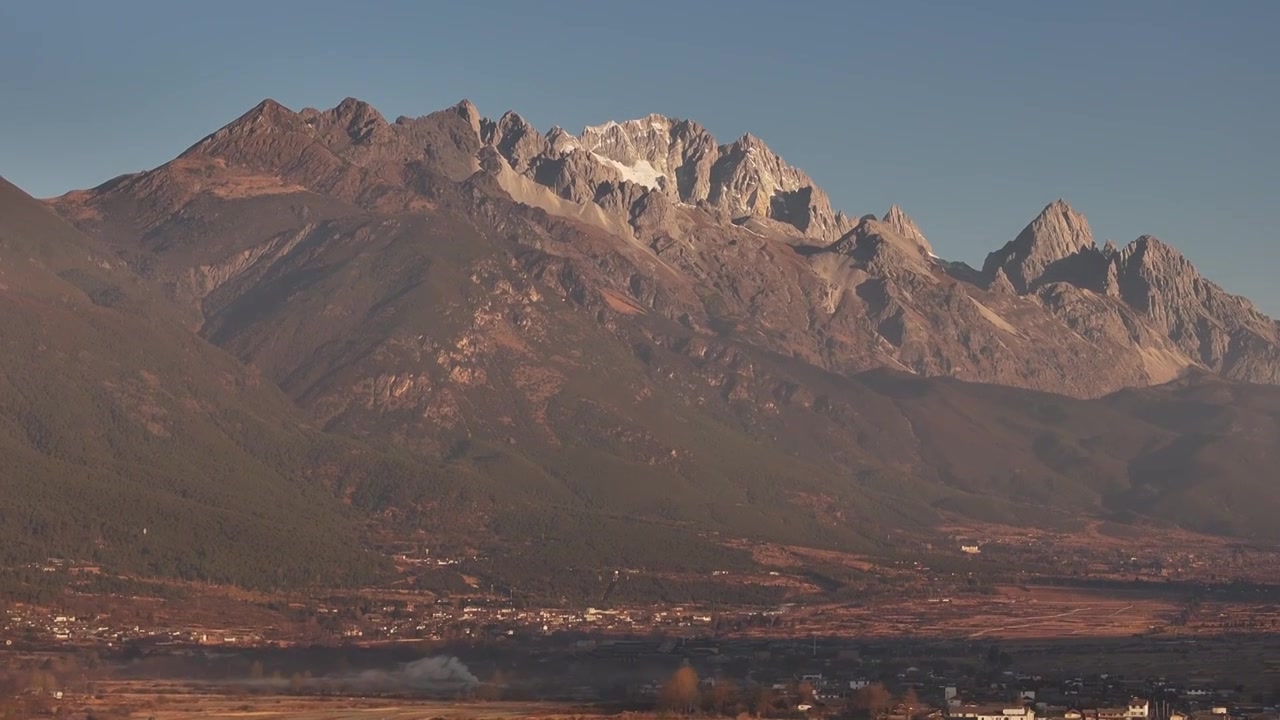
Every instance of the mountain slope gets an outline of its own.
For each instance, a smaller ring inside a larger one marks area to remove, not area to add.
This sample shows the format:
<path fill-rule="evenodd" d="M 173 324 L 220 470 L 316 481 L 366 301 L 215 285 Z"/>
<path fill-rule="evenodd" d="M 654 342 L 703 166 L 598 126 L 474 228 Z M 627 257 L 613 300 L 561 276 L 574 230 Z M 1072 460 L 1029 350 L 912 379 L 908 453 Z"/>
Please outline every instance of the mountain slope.
<path fill-rule="evenodd" d="M 365 450 L 307 429 L 288 402 L 272 384 L 184 330 L 174 311 L 137 278 L 87 247 L 89 240 L 9 183 L 0 179 L 0 332 L 4 349 L 0 371 L 0 482 L 0 534 L 5 562 L 42 561 L 52 555 L 101 563 L 113 569 L 264 586 L 317 582 L 347 582 L 369 577 L 380 565 L 358 549 L 359 526 L 318 477 L 324 467 L 354 466 L 351 479 L 359 478 Z"/>
<path fill-rule="evenodd" d="M 1220 326 L 1235 367 L 1274 371 L 1265 317 L 1230 320 L 1234 301 L 1186 278 L 1188 268 L 1139 253 L 1093 251 L 1087 224 L 1063 203 L 1053 204 L 982 271 L 939 259 L 917 225 L 899 208 L 853 220 L 835 212 L 812 181 L 750 137 L 722 146 L 695 124 L 658 117 L 569 133 L 539 134 L 514 112 L 492 122 L 467 103 L 426 116 L 388 121 L 366 104 L 349 99 L 330 110 L 292 112 L 268 100 L 160 168 L 56 199 L 52 206 L 96 239 L 99 248 L 160 288 L 192 327 L 279 387 L 327 431 L 375 442 L 389 439 L 439 472 L 380 484 L 378 507 L 409 508 L 409 522 L 427 526 L 455 516 L 456 528 L 525 567 L 674 563 L 707 568 L 724 563 L 724 538 L 751 537 L 860 550 L 883 549 L 890 531 L 921 529 L 950 512 L 976 518 L 1035 517 L 1044 523 L 1125 512 L 1258 536 L 1275 532 L 1263 518 L 1224 504 L 1196 512 L 1201 496 L 1163 478 L 1179 449 L 1201 435 L 1226 448 L 1224 432 L 1210 423 L 1171 428 L 1142 410 L 1150 400 L 1119 402 L 1108 393 L 1175 380 L 1209 361 L 1179 327 Z M 1267 508 L 1269 488 L 1244 480 L 1264 460 L 1275 430 L 1256 414 L 1238 454 L 1203 454 L 1206 470 Z M 437 512 L 443 496 L 460 512 Z"/>

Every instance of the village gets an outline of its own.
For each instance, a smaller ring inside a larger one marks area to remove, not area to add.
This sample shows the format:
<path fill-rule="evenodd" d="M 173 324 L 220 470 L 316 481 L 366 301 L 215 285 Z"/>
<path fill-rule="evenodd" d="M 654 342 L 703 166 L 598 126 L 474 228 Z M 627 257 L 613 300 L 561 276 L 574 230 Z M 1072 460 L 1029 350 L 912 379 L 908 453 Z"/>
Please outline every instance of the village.
<path fill-rule="evenodd" d="M 690 608 L 662 610 L 533 610 L 482 604 L 454 606 L 441 603 L 404 618 L 405 606 L 378 606 L 355 621 L 341 620 L 339 637 L 314 645 L 279 628 L 181 628 L 115 624 L 105 617 L 47 616 L 12 606 L 4 618 L 2 656 L 40 660 L 33 667 L 64 668 L 34 675 L 37 684 L 22 690 L 69 703 L 142 681 L 195 682 L 206 692 L 240 693 L 247 678 L 277 678 L 269 692 L 319 698 L 348 691 L 328 681 L 353 668 L 379 667 L 420 657 L 448 654 L 462 659 L 479 680 L 463 696 L 504 701 L 528 700 L 643 709 L 670 706 L 671 676 L 685 668 L 698 679 L 694 704 L 702 713 L 778 717 L 872 717 L 884 720 L 1216 720 L 1280 716 L 1280 666 L 1269 662 L 1280 642 L 1256 638 L 1014 640 L 986 638 L 926 639 L 752 634 L 785 616 L 785 610 L 737 616 Z M 92 655 L 93 674 L 79 664 L 57 658 L 83 658 Z"/>
<path fill-rule="evenodd" d="M 814 573 L 779 553 L 763 553 L 779 570 L 715 570 L 703 579 L 729 586 L 760 583 L 789 588 L 799 601 L 748 605 L 712 602 L 636 602 L 627 599 L 627 583 L 648 578 L 642 569 L 600 570 L 609 588 L 597 601 L 536 605 L 504 588 L 468 583 L 446 592 L 388 588 L 272 595 L 214 586 L 108 578 L 85 564 L 55 559 L 27 569 L 29 577 L 64 579 L 67 588 L 40 602 L 9 600 L 0 606 L 0 657 L 20 669 L 16 689 L 66 706 L 137 696 L 137 683 L 194 683 L 200 692 L 229 697 L 245 691 L 245 681 L 267 683 L 254 689 L 315 701 L 351 693 L 342 673 L 445 654 L 460 657 L 479 679 L 466 695 L 469 700 L 570 703 L 591 708 L 668 708 L 672 674 L 684 667 L 697 676 L 697 698 L 683 706 L 701 713 L 779 717 L 872 717 L 888 720 L 1213 720 L 1279 716 L 1280 695 L 1280 642 L 1274 590 L 1264 581 L 1277 557 L 1261 549 L 1170 544 L 1158 552 L 1131 543 L 1059 548 L 1043 533 L 994 527 L 952 535 L 949 548 L 922 547 L 930 556 L 880 563 L 869 591 L 814 592 Z M 395 556 L 410 572 L 469 573 L 483 557 L 424 553 Z M 93 674 L 78 670 L 83 657 L 96 657 Z M 794 555 L 807 563 L 832 561 L 824 556 Z"/>

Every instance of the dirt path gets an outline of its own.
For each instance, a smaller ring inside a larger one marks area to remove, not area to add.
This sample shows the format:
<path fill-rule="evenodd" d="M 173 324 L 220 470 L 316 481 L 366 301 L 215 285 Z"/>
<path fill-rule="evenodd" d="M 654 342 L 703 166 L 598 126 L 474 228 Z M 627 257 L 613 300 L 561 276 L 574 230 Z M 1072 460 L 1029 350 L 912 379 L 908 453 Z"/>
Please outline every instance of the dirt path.
<path fill-rule="evenodd" d="M 968 639 L 972 639 L 980 637 L 988 633 L 1009 630 L 1023 629 L 1041 624 L 1053 620 L 1069 616 L 1085 611 L 1090 610 L 1092 606 L 1084 606 L 1086 607 L 1077 608 L 1057 614 L 1023 619 L 1019 623 L 987 628 L 968 635 Z"/>

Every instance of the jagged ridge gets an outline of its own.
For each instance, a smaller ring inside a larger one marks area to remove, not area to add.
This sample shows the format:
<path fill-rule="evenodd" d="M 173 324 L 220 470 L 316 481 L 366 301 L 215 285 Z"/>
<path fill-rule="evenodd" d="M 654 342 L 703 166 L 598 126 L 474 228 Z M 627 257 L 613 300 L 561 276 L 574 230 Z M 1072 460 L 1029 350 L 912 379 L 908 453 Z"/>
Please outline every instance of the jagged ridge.
<path fill-rule="evenodd" d="M 658 115 L 588 128 L 576 137 L 557 127 L 542 135 L 514 111 L 490 121 L 468 101 L 430 115 L 387 122 L 371 105 L 349 98 L 330 110 L 293 112 L 269 100 L 200 142 L 166 167 L 102 187 L 97 195 L 74 194 L 57 202 L 63 212 L 75 218 L 85 204 L 106 205 L 109 197 L 145 198 L 148 212 L 131 224 L 149 233 L 210 187 L 247 186 L 246 195 L 307 190 L 381 212 L 429 210 L 445 182 L 457 182 L 481 192 L 501 192 L 526 205 L 624 240 L 626 263 L 650 269 L 600 281 L 634 297 L 639 302 L 702 331 L 727 323 L 769 345 L 842 373 L 882 366 L 1087 395 L 1166 380 L 1196 363 L 1236 379 L 1278 382 L 1276 323 L 1200 277 L 1189 263 L 1152 239 L 1142 238 L 1123 250 L 1096 247 L 1087 221 L 1062 199 L 1048 205 L 1014 240 L 988 257 L 981 272 L 939 260 L 917 225 L 896 204 L 880 219 L 853 220 L 833 210 L 823 190 L 751 135 L 721 145 L 699 124 Z M 750 236 L 772 259 L 767 267 L 750 261 L 738 238 Z M 672 285 L 653 271 L 660 266 L 692 283 Z M 720 246 L 717 256 L 706 255 L 708 243 Z"/>

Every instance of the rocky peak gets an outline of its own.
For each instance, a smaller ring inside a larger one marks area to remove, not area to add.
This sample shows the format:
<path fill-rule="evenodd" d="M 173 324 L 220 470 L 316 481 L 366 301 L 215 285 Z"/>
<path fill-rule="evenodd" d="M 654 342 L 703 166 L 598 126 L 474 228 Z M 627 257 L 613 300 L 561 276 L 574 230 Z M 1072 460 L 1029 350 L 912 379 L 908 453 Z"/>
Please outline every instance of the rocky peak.
<path fill-rule="evenodd" d="M 304 117 L 310 125 L 319 132 L 331 148 L 338 150 L 347 145 L 375 143 L 386 140 L 391 134 L 390 126 L 380 112 L 371 105 L 355 98 L 348 97 L 332 109 L 313 118 Z"/>
<path fill-rule="evenodd" d="M 602 125 L 585 127 L 578 139 L 585 149 L 629 166 L 634 165 L 639 161 L 645 161 L 665 169 L 672 153 L 673 128 L 681 122 L 658 114 L 652 114 L 645 117 L 621 122 L 610 121 Z"/>
<path fill-rule="evenodd" d="M 282 138 L 289 136 L 294 139 L 288 142 L 311 142 L 317 140 L 336 153 L 351 145 L 376 143 L 388 139 L 391 134 L 390 126 L 382 115 L 371 105 L 355 98 L 348 97 L 331 109 L 322 111 L 311 107 L 295 112 L 271 99 L 266 99 L 237 119 L 202 140 L 187 151 L 183 156 L 198 154 L 215 155 L 251 166 L 263 164 L 254 160 L 267 160 L 271 153 L 267 150 L 283 150 L 282 144 L 297 150 Z"/>
<path fill-rule="evenodd" d="M 353 97 L 345 98 L 329 112 L 331 116 L 340 121 L 361 123 L 381 121 L 386 121 L 378 110 L 368 103 Z"/>
<path fill-rule="evenodd" d="M 500 136 L 514 132 L 525 133 L 532 132 L 536 132 L 535 128 L 517 112 L 513 110 L 507 110 L 499 119 L 496 125 L 497 131 L 497 135 Z"/>
<path fill-rule="evenodd" d="M 545 137 L 548 144 L 550 154 L 559 157 L 581 149 L 581 145 L 578 138 L 559 126 L 556 126 L 547 132 Z"/>
<path fill-rule="evenodd" d="M 664 193 L 669 199 L 687 204 L 706 204 L 734 219 L 765 218 L 787 223 L 804 234 L 831 242 L 847 232 L 854 223 L 832 210 L 828 197 L 805 173 L 789 165 L 758 138 L 748 133 L 732 143 L 720 145 L 703 127 L 691 121 L 654 114 L 643 118 L 588 127 L 575 139 L 561 133 L 547 134 L 557 153 L 581 148 L 615 171 L 625 180 Z"/>
<path fill-rule="evenodd" d="M 581 136 L 585 138 L 611 136 L 616 139 L 629 138 L 633 140 L 639 136 L 650 134 L 664 135 L 669 133 L 670 128 L 680 120 L 653 113 L 645 117 L 627 120 L 620 122 L 610 120 L 604 124 L 585 127 Z"/>
<path fill-rule="evenodd" d="M 1127 245 L 1120 253 L 1121 262 L 1126 265 L 1134 263 L 1145 264 L 1164 264 L 1171 263 L 1190 268 L 1190 262 L 1175 248 L 1164 243 L 1154 236 L 1150 235 L 1143 235 Z"/>
<path fill-rule="evenodd" d="M 871 216 L 864 216 L 853 228 L 827 247 L 828 251 L 847 255 L 853 258 L 870 273 L 879 277 L 900 278 L 906 273 L 922 277 L 931 277 L 928 251 L 915 240 L 902 234 L 891 224 Z"/>
<path fill-rule="evenodd" d="M 825 239 L 839 238 L 853 225 L 842 214 L 834 212 L 826 195 L 806 173 L 788 164 L 756 137 L 748 134 L 733 143 L 719 148 L 719 156 L 712 168 L 709 202 L 729 212 L 735 217 L 765 217 L 788 223 L 808 236 Z"/>
<path fill-rule="evenodd" d="M 576 139 L 577 145 L 630 181 L 654 189 L 660 189 L 673 199 L 693 204 L 707 197 L 709 190 L 710 168 L 715 156 L 715 140 L 695 123 L 654 114 L 639 119 L 587 127 Z"/>
<path fill-rule="evenodd" d="M 1142 311 L 1165 313 L 1173 309 L 1167 306 L 1171 303 L 1188 303 L 1202 300 L 1207 288 L 1197 270 L 1178 250 L 1149 235 L 1144 235 L 1135 240 L 1118 253 L 1116 261 L 1119 291 L 1126 302 Z"/>
<path fill-rule="evenodd" d="M 537 132 L 535 128 L 516 112 L 508 110 L 498 121 L 494 127 L 490 142 L 509 162 L 517 172 L 523 172 L 529 169 L 539 156 L 546 154 L 549 146 L 546 139 Z"/>
<path fill-rule="evenodd" d="M 893 204 L 882 218 L 883 222 L 903 237 L 914 242 L 928 255 L 934 256 L 933 250 L 925 237 L 915 222 L 897 204 Z"/>
<path fill-rule="evenodd" d="M 732 143 L 728 144 L 725 148 L 725 153 L 759 151 L 772 155 L 772 150 L 761 140 L 750 133 L 745 133 Z"/>
<path fill-rule="evenodd" d="M 557 146 L 553 144 L 553 156 L 539 161 L 532 178 L 539 184 L 545 186 L 561 197 L 579 203 L 595 202 L 603 206 L 603 196 L 617 189 L 623 180 L 615 170 L 596 161 L 587 152 L 578 152 L 571 148 L 567 150 L 563 144 Z"/>
<path fill-rule="evenodd" d="M 267 98 L 224 127 L 223 130 L 238 130 L 255 126 L 284 124 L 291 120 L 296 116 L 294 112 L 273 99 Z"/>
<path fill-rule="evenodd" d="M 1257 382 L 1280 382 L 1280 366 L 1274 361 L 1280 358 L 1280 325 L 1260 312 L 1246 299 L 1232 295 L 1201 276 L 1191 262 L 1176 249 L 1149 235 L 1144 235 L 1121 250 L 1113 260 L 1119 297 L 1191 356 L 1206 366 L 1229 377 Z"/>
<path fill-rule="evenodd" d="M 464 120 L 473 129 L 478 139 L 481 135 L 482 117 L 477 108 L 469 99 L 464 99 L 449 109 Z"/>
<path fill-rule="evenodd" d="M 215 154 L 219 149 L 253 136 L 260 136 L 299 128 L 302 124 L 299 114 L 295 113 L 274 100 L 267 98 L 235 120 L 202 139 L 182 153 L 181 158 L 197 155 Z"/>
<path fill-rule="evenodd" d="M 1009 279 L 1003 267 L 998 267 L 988 286 L 988 290 L 994 293 L 1005 295 L 1012 295 L 1017 293 Z"/>
<path fill-rule="evenodd" d="M 1015 239 L 987 257 L 983 270 L 991 278 L 998 268 L 1003 268 L 1010 282 L 1020 294 L 1034 289 L 1038 282 L 1050 267 L 1087 249 L 1096 248 L 1087 220 L 1060 198 L 1046 206 L 1036 218 L 1029 223 Z"/>

